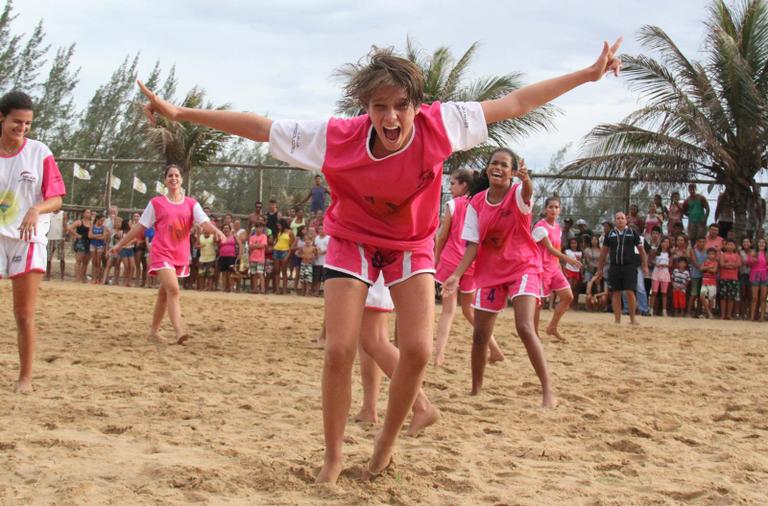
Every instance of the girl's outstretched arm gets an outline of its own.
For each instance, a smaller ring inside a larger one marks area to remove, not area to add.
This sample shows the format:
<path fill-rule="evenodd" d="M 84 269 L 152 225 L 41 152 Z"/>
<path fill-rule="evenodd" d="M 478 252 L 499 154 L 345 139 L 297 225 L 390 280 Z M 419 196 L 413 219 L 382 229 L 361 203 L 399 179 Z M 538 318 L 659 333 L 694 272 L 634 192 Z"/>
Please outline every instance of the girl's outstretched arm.
<path fill-rule="evenodd" d="M 159 114 L 173 121 L 186 121 L 202 125 L 259 142 L 268 142 L 272 120 L 263 116 L 253 113 L 190 108 L 180 107 L 162 99 L 144 85 L 141 81 L 137 81 L 142 93 L 148 98 L 149 103 L 144 105 L 144 111 L 152 126 L 156 125 L 155 114 Z"/>
<path fill-rule="evenodd" d="M 615 56 L 624 38 L 620 37 L 612 46 L 605 42 L 601 53 L 595 63 L 584 69 L 568 74 L 529 85 L 516 90 L 501 98 L 482 102 L 481 105 L 487 124 L 523 116 L 536 108 L 547 103 L 573 89 L 585 83 L 601 79 L 606 73 L 611 72 L 618 76 L 621 66 L 621 61 Z"/>
<path fill-rule="evenodd" d="M 443 293 L 451 294 L 457 291 L 460 278 L 466 271 L 475 259 L 477 255 L 479 244 L 471 241 L 467 241 L 467 246 L 461 261 L 454 272 L 446 281 L 443 286 Z"/>

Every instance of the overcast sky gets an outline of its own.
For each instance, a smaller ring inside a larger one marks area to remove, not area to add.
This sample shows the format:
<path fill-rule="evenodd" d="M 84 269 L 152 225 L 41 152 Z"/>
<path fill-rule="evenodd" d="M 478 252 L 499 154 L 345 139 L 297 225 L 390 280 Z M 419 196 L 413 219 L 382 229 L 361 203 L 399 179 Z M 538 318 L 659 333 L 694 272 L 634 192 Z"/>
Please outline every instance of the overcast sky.
<path fill-rule="evenodd" d="M 145 76 L 157 60 L 165 70 L 176 64 L 180 92 L 200 84 L 214 103 L 230 103 L 235 108 L 268 114 L 272 118 L 314 119 L 332 115 L 341 88 L 331 77 L 333 69 L 346 62 L 355 61 L 367 53 L 371 45 L 403 47 L 408 35 L 429 51 L 447 44 L 458 56 L 475 41 L 482 43 L 469 77 L 479 77 L 521 70 L 529 83 L 590 65 L 600 52 L 602 41 L 625 36 L 621 51 L 634 55 L 641 51 L 635 37 L 641 25 L 660 25 L 690 57 L 702 46 L 706 11 L 703 0 L 529 1 L 510 0 L 376 1 L 323 1 L 141 0 L 125 1 L 47 0 L 17 0 L 15 30 L 28 32 L 43 18 L 48 42 L 55 47 L 77 42 L 74 63 L 82 68 L 75 99 L 82 106 L 126 56 L 141 52 L 141 74 Z M 556 130 L 528 137 L 512 147 L 523 155 L 534 170 L 544 168 L 553 154 L 568 142 L 576 145 L 596 123 L 617 121 L 637 106 L 637 97 L 628 92 L 624 81 L 608 78 L 582 87 L 556 101 L 563 114 L 556 119 Z"/>

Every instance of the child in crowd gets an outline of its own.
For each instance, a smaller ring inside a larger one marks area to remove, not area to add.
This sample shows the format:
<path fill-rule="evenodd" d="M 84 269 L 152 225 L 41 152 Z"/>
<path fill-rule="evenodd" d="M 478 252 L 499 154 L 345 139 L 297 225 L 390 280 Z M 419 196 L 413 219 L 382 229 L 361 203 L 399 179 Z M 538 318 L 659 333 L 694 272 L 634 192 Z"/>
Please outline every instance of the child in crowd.
<path fill-rule="evenodd" d="M 215 263 L 217 254 L 215 236 L 209 231 L 203 229 L 201 234 L 197 237 L 197 247 L 200 251 L 198 267 L 198 289 L 203 289 L 207 291 L 213 290 L 214 280 L 216 273 Z"/>
<path fill-rule="evenodd" d="M 691 279 L 691 274 L 688 268 L 688 262 L 686 258 L 680 258 L 677 263 L 676 267 L 672 273 L 673 301 L 673 316 L 685 316 L 687 305 L 687 293 L 688 285 Z"/>
<path fill-rule="evenodd" d="M 597 273 L 588 281 L 585 292 L 586 298 L 586 310 L 591 312 L 594 311 L 605 311 L 608 306 L 609 293 L 605 282 L 604 282 L 602 273 Z"/>
<path fill-rule="evenodd" d="M 264 276 L 265 280 L 264 287 L 264 294 L 268 293 L 271 285 L 273 293 L 277 293 L 277 287 L 276 272 L 273 259 L 274 241 L 274 236 L 268 234 L 268 239 L 265 251 L 265 271 Z"/>
<path fill-rule="evenodd" d="M 310 295 L 313 278 L 313 267 L 314 261 L 317 257 L 318 250 L 314 243 L 314 238 L 311 233 L 307 232 L 305 234 L 305 238 L 302 242 L 302 246 L 298 249 L 297 254 L 301 260 L 299 274 L 299 278 L 302 285 L 301 287 L 301 291 L 304 296 Z"/>
<path fill-rule="evenodd" d="M 577 238 L 571 238 L 568 242 L 568 246 L 565 251 L 564 254 L 574 262 L 566 262 L 564 273 L 570 286 L 573 297 L 571 307 L 578 308 L 578 300 L 581 287 L 581 282 L 582 276 L 581 272 L 582 264 L 581 266 L 582 252 Z"/>
<path fill-rule="evenodd" d="M 319 296 L 321 291 L 321 286 L 324 280 L 324 268 L 326 259 L 326 255 L 331 237 L 325 234 L 323 226 L 321 222 L 316 228 L 317 232 L 314 243 L 317 249 L 317 257 L 314 262 L 313 267 L 313 279 L 312 292 L 314 296 Z"/>
<path fill-rule="evenodd" d="M 102 284 L 103 267 L 102 262 L 106 245 L 108 238 L 109 232 L 105 225 L 105 217 L 101 214 L 97 214 L 94 224 L 88 234 L 90 242 L 90 246 L 92 269 L 92 284 Z"/>
<path fill-rule="evenodd" d="M 264 232 L 264 225 L 258 220 L 248 241 L 249 249 L 249 268 L 251 287 L 251 293 L 266 293 L 265 288 L 265 254 L 268 241 L 267 235 Z"/>
<path fill-rule="evenodd" d="M 653 315 L 656 307 L 657 294 L 661 293 L 662 309 L 662 315 L 667 317 L 667 300 L 668 288 L 671 280 L 670 271 L 670 249 L 671 243 L 669 237 L 664 237 L 661 241 L 657 250 L 654 256 L 654 266 L 652 276 L 652 282 L 650 304 L 650 313 Z"/>
<path fill-rule="evenodd" d="M 741 264 L 741 258 L 738 252 L 736 252 L 736 244 L 731 238 L 725 241 L 724 251 L 720 255 L 720 261 L 719 278 L 720 282 L 719 289 L 722 304 L 721 311 L 721 318 L 725 320 L 729 320 L 733 318 L 735 302 L 739 300 L 739 286 L 738 275 Z"/>
<path fill-rule="evenodd" d="M 750 256 L 749 262 L 750 268 L 751 300 L 751 319 L 757 321 L 766 319 L 766 298 L 768 290 L 768 242 L 763 238 L 759 238 L 756 242 L 754 250 Z"/>
<path fill-rule="evenodd" d="M 742 263 L 739 269 L 740 301 L 738 310 L 740 318 L 746 320 L 751 318 L 751 310 L 750 312 L 751 302 L 750 275 L 751 269 L 750 260 L 753 250 L 753 246 L 752 242 L 748 237 L 744 237 L 741 242 L 740 254 Z"/>
<path fill-rule="evenodd" d="M 713 318 L 712 309 L 714 303 L 717 295 L 717 276 L 719 265 L 717 257 L 717 251 L 714 247 L 707 250 L 707 259 L 701 264 L 700 269 L 702 273 L 702 284 L 700 292 L 700 300 L 701 306 L 706 313 L 707 318 Z"/>
<path fill-rule="evenodd" d="M 688 307 L 688 316 L 697 316 L 701 314 L 700 293 L 702 285 L 702 275 L 701 266 L 707 258 L 707 251 L 705 245 L 705 241 L 704 236 L 696 239 L 694 247 L 690 249 L 688 260 L 689 260 L 689 267 L 691 274 L 691 286 Z"/>
<path fill-rule="evenodd" d="M 114 284 L 118 284 L 119 271 L 122 270 L 124 278 L 124 286 L 129 287 L 133 276 L 134 262 L 134 258 L 135 254 L 133 241 L 127 246 L 123 247 L 119 252 L 118 262 L 120 262 L 120 268 L 117 269 Z M 119 231 L 114 236 L 118 242 L 130 231 L 131 226 L 129 220 L 121 220 Z"/>

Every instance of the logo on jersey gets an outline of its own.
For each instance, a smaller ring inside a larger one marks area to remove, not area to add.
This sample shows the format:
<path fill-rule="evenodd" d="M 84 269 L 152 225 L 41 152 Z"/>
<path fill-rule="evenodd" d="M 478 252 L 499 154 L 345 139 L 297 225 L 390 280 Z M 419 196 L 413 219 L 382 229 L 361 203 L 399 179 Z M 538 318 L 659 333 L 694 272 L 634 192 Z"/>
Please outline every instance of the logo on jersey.
<path fill-rule="evenodd" d="M 21 255 L 17 255 L 17 256 L 12 257 L 11 261 L 12 265 L 14 263 L 18 263 L 22 262 L 22 257 Z"/>
<path fill-rule="evenodd" d="M 28 171 L 22 171 L 20 174 L 18 182 L 33 183 L 37 182 L 37 176 L 36 176 L 32 173 Z"/>
<path fill-rule="evenodd" d="M 188 233 L 188 229 L 185 224 L 177 221 L 168 226 L 169 231 L 172 239 L 174 243 L 179 243 L 187 239 Z"/>
<path fill-rule="evenodd" d="M 0 226 L 10 225 L 14 223 L 19 212 L 17 200 L 10 191 L 0 196 Z"/>

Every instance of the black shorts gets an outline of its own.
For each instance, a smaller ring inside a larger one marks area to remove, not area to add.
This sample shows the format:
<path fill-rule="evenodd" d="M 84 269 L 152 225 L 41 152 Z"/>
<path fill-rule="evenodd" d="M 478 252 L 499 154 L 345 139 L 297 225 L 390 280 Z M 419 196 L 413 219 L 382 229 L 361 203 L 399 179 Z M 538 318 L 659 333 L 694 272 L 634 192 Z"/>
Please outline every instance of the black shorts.
<path fill-rule="evenodd" d="M 324 281 L 324 267 L 320 265 L 313 265 L 313 283 L 320 283 Z"/>
<path fill-rule="evenodd" d="M 609 287 L 611 291 L 636 291 L 637 287 L 637 279 L 638 275 L 637 270 L 637 266 L 633 265 L 611 265 L 609 269 Z"/>
<path fill-rule="evenodd" d="M 236 257 L 223 256 L 218 258 L 218 266 L 220 272 L 227 272 L 231 270 L 230 268 L 235 265 L 236 261 Z"/>
<path fill-rule="evenodd" d="M 348 273 L 330 268 L 324 267 L 323 270 L 323 277 L 325 281 L 332 279 L 338 278 L 347 279 L 353 279 L 361 282 L 369 286 L 369 287 L 373 285 L 371 283 L 367 283 L 359 278 Z"/>

